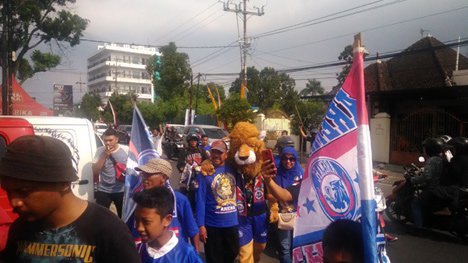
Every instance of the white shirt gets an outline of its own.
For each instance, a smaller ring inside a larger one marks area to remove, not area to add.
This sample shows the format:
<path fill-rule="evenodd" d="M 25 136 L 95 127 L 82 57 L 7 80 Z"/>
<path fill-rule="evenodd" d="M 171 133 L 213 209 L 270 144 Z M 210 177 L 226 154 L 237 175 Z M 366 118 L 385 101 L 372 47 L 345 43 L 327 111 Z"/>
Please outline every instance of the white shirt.
<path fill-rule="evenodd" d="M 162 137 L 164 136 L 160 135 L 158 136 L 154 136 L 152 137 L 154 146 L 157 153 L 161 156 L 162 156 Z"/>
<path fill-rule="evenodd" d="M 172 236 L 170 240 L 158 250 L 149 246 L 147 246 L 147 250 L 149 257 L 150 255 L 153 259 L 157 259 L 163 256 L 168 253 L 177 245 L 179 240 L 178 239 L 176 235 L 171 231 L 170 231 L 172 234 Z"/>

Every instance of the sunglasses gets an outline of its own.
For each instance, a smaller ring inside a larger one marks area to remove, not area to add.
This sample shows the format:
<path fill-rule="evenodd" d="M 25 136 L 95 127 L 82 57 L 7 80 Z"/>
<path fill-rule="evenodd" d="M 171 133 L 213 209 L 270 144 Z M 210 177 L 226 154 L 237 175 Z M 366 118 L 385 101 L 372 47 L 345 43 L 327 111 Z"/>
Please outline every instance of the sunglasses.
<path fill-rule="evenodd" d="M 281 159 L 285 161 L 296 162 L 296 159 L 293 157 L 291 157 L 287 158 L 289 157 L 285 157 Z"/>

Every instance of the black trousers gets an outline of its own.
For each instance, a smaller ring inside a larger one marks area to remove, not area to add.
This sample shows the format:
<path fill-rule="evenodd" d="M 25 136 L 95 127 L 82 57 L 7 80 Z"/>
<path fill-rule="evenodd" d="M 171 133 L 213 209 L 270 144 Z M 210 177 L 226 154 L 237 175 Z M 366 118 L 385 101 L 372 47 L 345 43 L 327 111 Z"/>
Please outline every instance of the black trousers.
<path fill-rule="evenodd" d="M 96 203 L 109 209 L 112 202 L 113 202 L 116 208 L 119 219 L 122 215 L 123 197 L 124 193 L 123 192 L 117 193 L 109 193 L 98 191 L 95 194 Z"/>
<path fill-rule="evenodd" d="M 239 252 L 239 238 L 238 227 L 219 228 L 206 226 L 207 232 L 207 241 L 205 245 L 205 255 L 207 263 L 233 263 Z"/>

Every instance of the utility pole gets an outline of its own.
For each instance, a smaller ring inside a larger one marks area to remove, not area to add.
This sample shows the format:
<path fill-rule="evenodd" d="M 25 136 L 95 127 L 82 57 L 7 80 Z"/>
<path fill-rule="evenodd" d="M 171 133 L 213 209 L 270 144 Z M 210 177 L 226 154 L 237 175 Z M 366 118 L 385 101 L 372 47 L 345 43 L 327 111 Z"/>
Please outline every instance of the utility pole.
<path fill-rule="evenodd" d="M 192 105 L 193 85 L 193 75 L 191 74 L 190 84 L 189 95 L 189 114 L 187 124 L 190 125 L 192 124 Z"/>
<path fill-rule="evenodd" d="M 198 73 L 197 76 L 197 88 L 196 92 L 195 107 L 195 115 L 197 115 L 198 109 L 198 105 L 199 91 L 199 87 L 200 83 L 201 73 Z"/>
<path fill-rule="evenodd" d="M 10 2 L 6 1 L 3 5 L 2 12 L 2 68 L 2 115 L 11 115 L 10 108 L 10 101 L 11 97 L 9 93 L 10 84 L 9 83 L 10 78 L 9 75 L 10 69 L 9 42 L 9 35 L 10 37 L 9 30 L 9 6 Z"/>
<path fill-rule="evenodd" d="M 78 84 L 80 88 L 80 92 L 82 92 L 82 85 L 86 84 L 86 82 L 82 82 L 81 75 L 80 73 L 80 80 L 75 83 L 76 84 Z"/>
<path fill-rule="evenodd" d="M 247 95 L 247 57 L 248 49 L 250 48 L 251 42 L 247 37 L 247 23 L 248 15 L 252 15 L 261 16 L 264 14 L 264 6 L 260 7 L 254 7 L 255 11 L 251 11 L 247 10 L 247 0 L 243 0 L 237 4 L 231 2 L 231 0 L 227 0 L 224 4 L 224 11 L 233 12 L 240 16 L 243 22 L 243 36 L 241 40 L 239 40 L 242 55 L 241 58 L 241 78 L 242 82 L 241 87 L 241 97 L 246 99 Z"/>

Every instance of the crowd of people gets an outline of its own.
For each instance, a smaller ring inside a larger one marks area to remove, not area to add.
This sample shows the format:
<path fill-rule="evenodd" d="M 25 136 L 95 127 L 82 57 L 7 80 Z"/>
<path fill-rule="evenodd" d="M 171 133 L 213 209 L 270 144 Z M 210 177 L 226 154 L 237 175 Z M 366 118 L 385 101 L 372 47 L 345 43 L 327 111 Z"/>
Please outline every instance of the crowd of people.
<path fill-rule="evenodd" d="M 303 172 L 292 138 L 286 134 L 279 137 L 276 147 L 278 153 L 273 160 L 263 160 L 258 177 L 248 179 L 228 161 L 228 146 L 224 140 L 215 141 L 209 146 L 207 136 L 195 134 L 187 136 L 188 145 L 176 164 L 177 171 L 173 170 L 171 163 L 162 158 L 155 158 L 135 168 L 142 180 L 142 190 L 132 197 L 137 207 L 127 224 L 118 218 L 122 216 L 124 182 L 120 176 L 119 164 L 125 165 L 128 154 L 128 147 L 119 144 L 117 131 L 110 128 L 103 133 L 104 146 L 97 150 L 92 168 L 95 181 L 95 203 L 78 199 L 71 190 L 71 183 L 77 179 L 72 164 L 70 151 L 64 143 L 54 138 L 38 136 L 26 136 L 11 143 L 6 154 L 0 162 L 0 173 L 3 188 L 7 191 L 11 205 L 20 218 L 12 225 L 6 248 L 2 253 L 1 259 L 6 262 L 27 262 L 73 260 L 87 262 L 203 262 L 199 254 L 203 245 L 205 262 L 234 262 L 237 257 L 242 262 L 258 262 L 267 242 L 281 262 L 292 262 L 292 239 L 293 229 L 282 224 L 282 215 L 295 214 Z M 323 236 L 324 262 L 362 262 L 362 246 L 359 223 L 346 220 L 339 220 L 328 227 Z M 424 178 L 431 180 L 440 180 L 440 176 L 429 174 L 442 169 L 431 167 L 442 162 L 443 151 L 432 153 L 426 143 L 425 150 L 430 157 Z M 458 153 L 452 158 L 453 168 L 462 171 L 466 155 L 462 154 L 465 148 L 451 149 Z M 167 181 L 179 171 L 181 177 L 179 190 L 174 190 Z M 160 149 L 160 141 L 163 135 L 160 127 L 153 130 L 155 147 Z M 109 211 L 110 203 L 114 203 L 118 217 Z M 356 242 L 344 242 L 343 236 L 348 236 Z M 436 188 L 430 185 L 427 191 L 433 193 Z M 457 175 L 458 180 L 467 179 L 462 175 Z"/>

